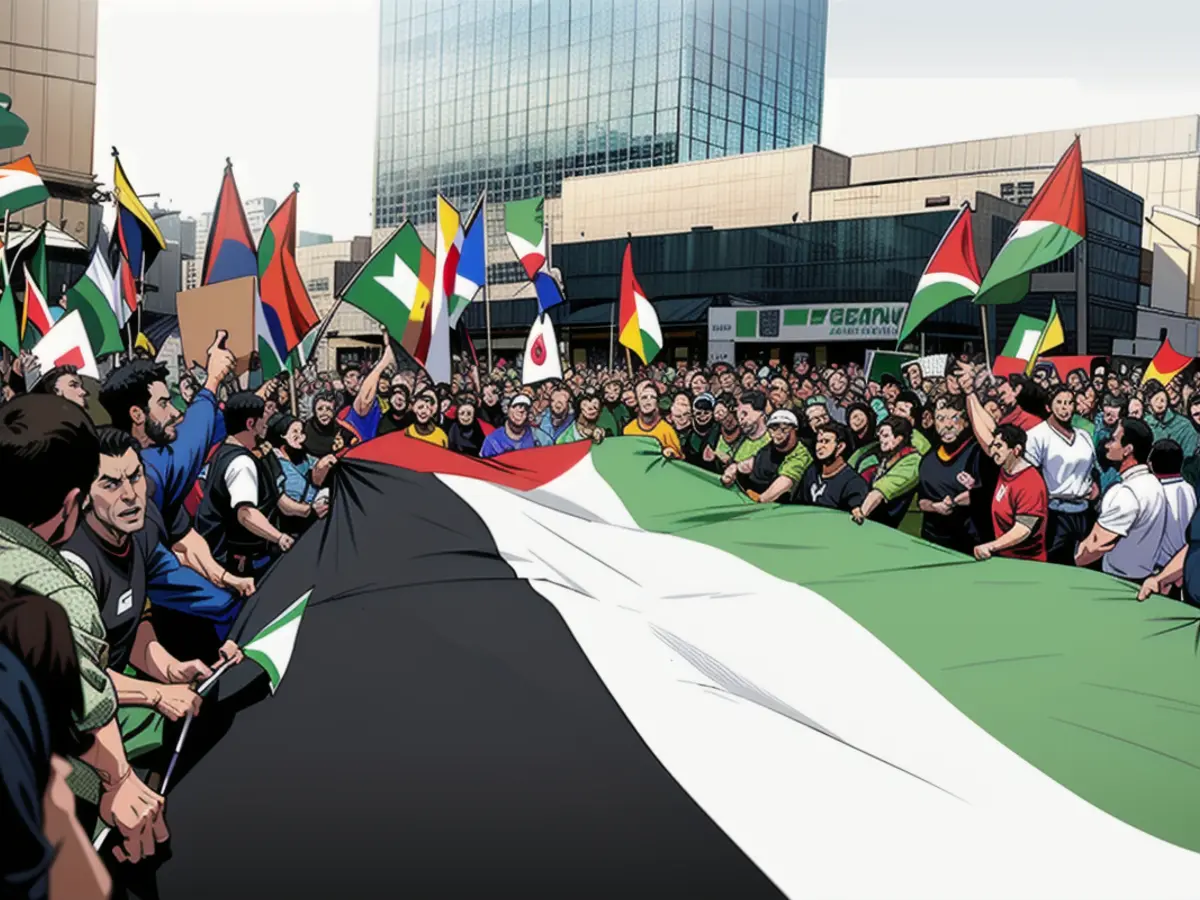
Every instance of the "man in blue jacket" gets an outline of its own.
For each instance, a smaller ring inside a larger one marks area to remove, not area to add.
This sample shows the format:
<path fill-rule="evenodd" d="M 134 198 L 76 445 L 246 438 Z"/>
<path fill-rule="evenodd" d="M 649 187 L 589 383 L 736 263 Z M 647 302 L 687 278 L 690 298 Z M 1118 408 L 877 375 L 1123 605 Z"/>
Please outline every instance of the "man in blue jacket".
<path fill-rule="evenodd" d="M 194 528 L 183 504 L 200 474 L 211 448 L 226 437 L 215 391 L 234 368 L 234 355 L 224 347 L 225 332 L 221 331 L 207 351 L 206 382 L 184 414 L 173 405 L 167 382 L 167 366 L 138 359 L 112 371 L 101 387 L 99 398 L 114 426 L 131 434 L 142 447 L 141 457 L 152 490 L 151 497 L 167 526 L 168 542 L 159 544 L 148 563 L 147 588 L 152 604 L 205 619 L 213 623 L 216 638 L 223 641 L 241 607 L 241 599 L 254 592 L 254 580 L 233 575 L 213 559 L 211 549 Z"/>

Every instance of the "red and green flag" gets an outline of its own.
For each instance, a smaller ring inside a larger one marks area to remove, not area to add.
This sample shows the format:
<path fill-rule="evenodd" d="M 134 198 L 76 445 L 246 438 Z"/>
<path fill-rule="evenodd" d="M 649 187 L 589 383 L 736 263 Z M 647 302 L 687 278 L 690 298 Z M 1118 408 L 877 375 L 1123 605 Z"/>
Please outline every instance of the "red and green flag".
<path fill-rule="evenodd" d="M 410 353 L 415 351 L 425 313 L 432 295 L 435 272 L 435 259 L 411 223 L 406 222 L 374 251 L 345 288 L 341 299 L 375 319 Z"/>
<path fill-rule="evenodd" d="M 975 298 L 976 303 L 994 305 L 1018 302 L 1029 293 L 1031 272 L 1064 256 L 1086 237 L 1086 211 L 1080 142 L 1077 138 L 1060 160 L 1012 231 L 988 272 Z"/>
<path fill-rule="evenodd" d="M 932 314 L 955 301 L 972 296 L 979 290 L 981 278 L 974 248 L 971 210 L 969 204 L 964 203 L 936 249 L 917 285 L 898 337 L 898 343 L 903 341 Z"/>
<path fill-rule="evenodd" d="M 259 297 L 256 319 L 257 342 L 265 373 L 270 361 L 282 368 L 284 362 L 303 339 L 319 322 L 319 317 L 309 296 L 295 258 L 297 226 L 296 215 L 298 184 L 269 220 L 259 243 L 258 253 Z"/>
<path fill-rule="evenodd" d="M 1168 384 L 1193 361 L 1193 357 L 1188 356 L 1178 352 L 1172 347 L 1168 338 L 1164 338 L 1162 344 L 1147 368 L 1143 378 L 1143 384 L 1154 379 L 1164 386 Z"/>

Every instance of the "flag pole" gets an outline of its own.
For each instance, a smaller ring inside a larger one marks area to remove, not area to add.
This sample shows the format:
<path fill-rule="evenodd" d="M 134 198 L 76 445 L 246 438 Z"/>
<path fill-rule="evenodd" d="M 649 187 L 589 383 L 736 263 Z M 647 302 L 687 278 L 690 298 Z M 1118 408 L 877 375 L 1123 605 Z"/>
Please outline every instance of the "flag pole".
<path fill-rule="evenodd" d="M 615 338 L 615 327 L 617 302 L 613 301 L 610 313 L 610 336 L 608 362 L 608 367 L 610 374 L 614 366 Z"/>
<path fill-rule="evenodd" d="M 990 372 L 992 368 L 992 360 L 990 351 L 987 307 L 982 305 L 979 307 L 980 313 L 981 323 L 983 339 L 984 359 L 987 369 Z"/>
<path fill-rule="evenodd" d="M 630 349 L 626 346 L 625 351 L 627 370 L 631 379 L 633 376 L 633 367 L 631 357 L 631 353 Z"/>
<path fill-rule="evenodd" d="M 137 333 L 135 339 L 142 336 L 142 310 L 144 303 L 145 284 L 146 276 L 145 252 L 143 248 L 141 256 L 141 262 L 140 267 L 141 277 L 138 283 L 138 288 L 137 321 L 136 325 Z"/>
<path fill-rule="evenodd" d="M 7 258 L 11 210 L 6 210 L 4 216 L 2 238 L 0 238 L 0 263 L 2 263 L 4 280 L 6 288 L 10 285 L 11 276 Z M 5 346 L 2 350 L 6 370 L 10 370 L 12 360 L 9 348 Z"/>

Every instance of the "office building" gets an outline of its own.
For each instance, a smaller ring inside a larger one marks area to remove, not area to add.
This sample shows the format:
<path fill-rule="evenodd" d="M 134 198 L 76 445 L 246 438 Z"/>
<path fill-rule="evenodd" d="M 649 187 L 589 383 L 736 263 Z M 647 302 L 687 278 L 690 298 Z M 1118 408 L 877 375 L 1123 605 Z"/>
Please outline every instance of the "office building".
<path fill-rule="evenodd" d="M 357 237 L 347 241 L 330 241 L 297 247 L 296 255 L 297 265 L 318 315 L 323 319 L 331 313 L 337 294 L 371 254 L 371 238 Z M 335 371 L 347 365 L 358 364 L 377 357 L 382 348 L 382 339 L 378 323 L 356 308 L 342 304 L 334 316 L 318 349 L 318 358 L 315 362 L 320 371 Z"/>
<path fill-rule="evenodd" d="M 823 93 L 827 0 L 774 0 L 766 4 L 739 0 L 594 0 L 590 3 L 526 0 L 502 3 L 459 3 L 448 0 L 381 0 L 375 229 L 393 229 L 407 219 L 420 226 L 435 219 L 435 195 L 440 190 L 465 213 L 485 189 L 489 200 L 489 244 L 497 262 L 492 282 L 520 282 L 518 262 L 500 255 L 505 250 L 501 202 L 538 195 L 558 198 L 564 178 L 631 169 L 660 168 L 677 162 L 813 143 L 819 140 Z M 558 235 L 558 206 L 552 198 L 546 209 L 552 235 Z"/>
<path fill-rule="evenodd" d="M 51 195 L 46 203 L 13 214 L 13 221 L 36 226 L 47 220 L 85 247 L 89 245 L 99 222 L 99 208 L 93 199 L 97 181 L 92 171 L 95 109 L 98 0 L 25 0 L 0 4 L 0 92 L 12 98 L 12 110 L 28 124 L 29 132 L 24 146 L 0 151 L 0 163 L 31 155 Z"/>
<path fill-rule="evenodd" d="M 297 237 L 297 248 L 332 243 L 333 237 L 329 234 L 317 233 L 306 231 L 299 231 Z"/>
<path fill-rule="evenodd" d="M 279 206 L 272 198 L 261 198 L 244 199 L 243 205 L 251 232 L 256 246 L 257 246 L 271 216 Z"/>

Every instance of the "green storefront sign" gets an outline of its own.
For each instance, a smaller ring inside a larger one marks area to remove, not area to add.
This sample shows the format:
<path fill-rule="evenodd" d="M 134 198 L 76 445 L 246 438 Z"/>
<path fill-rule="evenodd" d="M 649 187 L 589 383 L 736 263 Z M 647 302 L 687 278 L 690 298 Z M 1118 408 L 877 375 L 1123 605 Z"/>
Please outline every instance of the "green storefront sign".
<path fill-rule="evenodd" d="M 745 308 L 741 309 L 715 308 L 709 310 L 709 342 L 818 343 L 834 341 L 884 341 L 896 339 L 907 307 L 906 303 L 884 303 L 880 304 L 840 304 Z"/>

